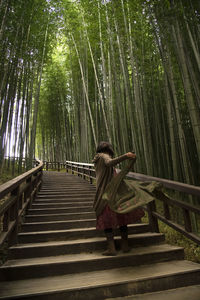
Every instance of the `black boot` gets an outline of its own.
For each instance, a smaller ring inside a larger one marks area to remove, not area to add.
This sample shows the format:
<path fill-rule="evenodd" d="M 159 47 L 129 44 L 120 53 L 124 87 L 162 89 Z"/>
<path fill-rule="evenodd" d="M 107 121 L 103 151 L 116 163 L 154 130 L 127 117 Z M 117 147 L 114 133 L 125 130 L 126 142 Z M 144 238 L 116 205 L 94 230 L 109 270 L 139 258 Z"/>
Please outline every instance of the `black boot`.
<path fill-rule="evenodd" d="M 121 226 L 120 228 L 121 240 L 121 248 L 124 253 L 126 253 L 130 251 L 131 249 L 128 244 L 128 229 L 126 225 L 125 226 Z"/>
<path fill-rule="evenodd" d="M 107 241 L 107 250 L 102 253 L 103 255 L 108 256 L 114 256 L 118 253 L 117 252 L 115 247 L 114 236 L 112 229 L 107 229 L 103 232 L 105 232 L 105 234 Z"/>

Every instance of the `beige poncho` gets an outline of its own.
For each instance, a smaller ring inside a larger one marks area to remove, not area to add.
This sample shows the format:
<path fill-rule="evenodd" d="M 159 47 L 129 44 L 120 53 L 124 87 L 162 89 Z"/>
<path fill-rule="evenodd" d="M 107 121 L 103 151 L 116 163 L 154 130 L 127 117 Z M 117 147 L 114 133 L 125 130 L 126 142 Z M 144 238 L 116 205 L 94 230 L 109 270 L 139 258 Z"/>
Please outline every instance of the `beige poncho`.
<path fill-rule="evenodd" d="M 94 203 L 94 209 L 96 213 L 97 216 L 99 216 L 103 210 L 106 205 L 108 204 L 107 201 L 102 199 L 102 194 L 103 196 L 106 187 L 113 177 L 113 167 L 119 163 L 129 158 L 125 155 L 125 154 L 116 158 L 112 159 L 108 154 L 102 153 L 100 153 L 95 156 L 93 161 L 95 166 L 96 174 L 96 193 Z"/>
<path fill-rule="evenodd" d="M 130 160 L 126 167 L 116 176 L 113 176 L 113 166 L 122 161 L 128 158 L 126 155 L 123 155 L 114 159 L 112 159 L 109 155 L 100 153 L 96 155 L 94 160 L 96 172 L 96 178 L 97 182 L 96 189 L 96 195 L 94 203 L 94 208 L 97 216 L 99 216 L 107 204 L 114 211 L 121 214 L 130 212 L 139 207 L 143 206 L 157 198 L 158 194 L 158 190 L 160 194 L 164 195 L 161 190 L 162 186 L 159 182 L 153 181 L 149 182 L 145 182 L 130 180 L 125 179 L 126 175 L 130 170 L 134 164 L 134 160 Z M 167 197 L 166 193 L 164 197 Z"/>

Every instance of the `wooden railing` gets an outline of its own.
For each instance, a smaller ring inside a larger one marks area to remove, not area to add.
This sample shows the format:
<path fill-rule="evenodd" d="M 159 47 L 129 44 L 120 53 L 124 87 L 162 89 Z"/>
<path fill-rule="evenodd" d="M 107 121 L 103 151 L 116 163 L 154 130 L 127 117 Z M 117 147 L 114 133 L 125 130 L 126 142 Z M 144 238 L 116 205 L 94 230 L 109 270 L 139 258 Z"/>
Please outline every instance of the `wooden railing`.
<path fill-rule="evenodd" d="M 17 242 L 17 237 L 18 229 L 20 225 L 20 221 L 22 216 L 26 209 L 30 206 L 32 201 L 40 188 L 42 180 L 42 173 L 43 163 L 39 161 L 36 161 L 36 166 L 32 169 L 25 173 L 9 181 L 4 184 L 0 185 L 0 201 L 3 202 L 0 207 L 0 218 L 1 222 L 0 239 L 0 246 L 7 240 L 10 245 Z"/>
<path fill-rule="evenodd" d="M 200 245 L 200 235 L 192 229 L 191 214 L 193 213 L 200 216 L 200 187 L 186 184 L 179 182 L 164 179 L 145 175 L 132 172 L 127 173 L 127 178 L 136 180 L 147 181 L 157 181 L 162 183 L 163 187 L 170 190 L 182 192 L 191 195 L 197 196 L 199 200 L 199 205 L 193 205 L 186 202 L 166 197 L 161 193 L 157 192 L 157 198 L 162 201 L 163 205 L 163 214 L 157 211 L 156 206 L 156 201 L 151 202 L 144 208 L 148 213 L 149 222 L 152 232 L 159 232 L 158 220 L 163 222 L 177 231 L 181 233 L 193 241 Z M 76 174 L 83 177 L 84 179 L 88 179 L 92 184 L 95 179 L 95 170 L 93 164 L 81 163 L 76 162 L 66 161 L 66 168 L 67 172 L 71 169 L 72 174 Z M 181 209 L 184 222 L 184 225 L 181 225 L 176 222 L 172 220 L 170 212 L 170 207 Z M 116 170 L 120 171 L 119 169 Z M 199 220 L 200 223 L 200 217 Z"/>
<path fill-rule="evenodd" d="M 88 179 L 91 184 L 95 182 L 94 181 L 96 178 L 96 173 L 94 168 L 94 164 L 84 163 L 80 163 L 68 161 L 66 161 L 66 171 L 69 172 L 69 170 L 73 173 L 71 174 L 76 174 L 84 179 Z"/>
<path fill-rule="evenodd" d="M 59 171 L 65 168 L 66 166 L 67 165 L 63 162 L 51 161 L 43 161 L 44 165 L 43 169 L 47 171 L 50 170 L 55 170 Z"/>

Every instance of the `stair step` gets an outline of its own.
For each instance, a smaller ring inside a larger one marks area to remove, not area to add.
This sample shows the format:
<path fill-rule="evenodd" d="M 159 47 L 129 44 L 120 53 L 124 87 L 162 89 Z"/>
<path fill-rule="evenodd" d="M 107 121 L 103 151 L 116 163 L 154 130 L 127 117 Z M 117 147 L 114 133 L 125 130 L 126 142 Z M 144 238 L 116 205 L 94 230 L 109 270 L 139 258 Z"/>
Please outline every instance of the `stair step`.
<path fill-rule="evenodd" d="M 183 248 L 162 244 L 164 245 L 157 245 L 146 247 L 134 248 L 128 253 L 118 252 L 118 255 L 114 257 L 103 256 L 101 252 L 89 253 L 72 254 L 40 258 L 10 260 L 5 263 L 4 266 L 0 267 L 0 280 L 18 280 L 30 278 L 34 278 L 48 276 L 52 276 L 76 273 L 92 271 L 131 266 L 165 261 L 183 259 L 184 255 Z"/>
<path fill-rule="evenodd" d="M 70 204 L 72 203 L 76 205 L 79 205 L 77 204 L 82 203 L 82 205 L 86 204 L 88 203 L 93 204 L 94 198 L 72 198 L 74 199 L 65 198 L 67 199 L 63 198 L 56 199 L 52 198 L 48 198 L 44 199 L 35 199 L 33 203 L 39 204 L 40 203 L 55 203 L 53 204 L 62 203 Z"/>
<path fill-rule="evenodd" d="M 41 189 L 38 193 L 38 195 L 45 195 L 50 193 L 54 194 L 65 193 L 69 194 L 67 193 L 77 194 L 77 192 L 82 193 L 89 193 L 87 192 L 95 194 L 96 190 L 96 188 L 95 187 L 91 189 L 90 187 L 86 188 L 79 188 L 73 189 L 75 188 L 71 188 L 67 187 L 69 188 L 65 188 L 49 189 Z"/>
<path fill-rule="evenodd" d="M 72 207 L 81 207 L 85 206 L 89 207 L 93 207 L 93 203 L 92 201 L 90 202 L 58 202 L 55 203 L 54 201 L 34 201 L 31 207 L 32 209 L 45 208 L 54 208 L 67 207 L 65 208 Z"/>
<path fill-rule="evenodd" d="M 50 192 L 48 196 L 46 195 L 39 195 L 35 198 L 38 199 L 47 199 L 45 198 L 50 199 L 54 198 L 56 199 L 60 198 L 71 199 L 77 198 L 80 199 L 84 198 L 93 199 L 95 194 L 93 193 L 83 193 L 81 196 L 80 193 L 71 194 L 59 193 L 57 196 L 55 193 L 55 195 L 51 193 Z"/>
<path fill-rule="evenodd" d="M 73 187 L 69 188 L 62 188 L 55 190 L 56 189 L 52 190 L 48 189 L 47 190 L 41 189 L 38 193 L 38 195 L 44 195 L 52 193 L 53 194 L 61 194 L 61 193 L 65 194 L 68 193 L 66 194 L 72 193 L 70 194 L 85 193 L 90 193 L 95 194 L 96 190 L 96 188 L 90 189 L 92 188 L 76 188 Z"/>
<path fill-rule="evenodd" d="M 86 182 L 81 182 L 76 183 L 75 181 L 71 182 L 65 181 L 65 182 L 60 184 L 57 182 L 53 182 L 49 184 L 48 185 L 43 183 L 43 184 L 40 191 L 47 190 L 71 189 L 86 189 L 95 190 L 95 185 L 92 185 Z"/>
<path fill-rule="evenodd" d="M 27 210 L 27 215 L 38 215 L 43 214 L 41 215 L 48 214 L 53 214 L 68 213 L 85 212 L 94 212 L 94 210 L 92 206 L 84 206 L 80 207 L 69 207 L 71 208 L 65 207 L 47 208 L 32 208 Z"/>
<path fill-rule="evenodd" d="M 106 242 L 105 237 L 96 237 L 94 238 L 80 239 L 65 241 L 53 241 L 37 243 L 18 244 L 9 248 L 9 259 L 17 259 L 26 257 L 27 258 L 39 257 L 59 255 L 68 254 L 74 254 L 82 252 L 88 252 L 102 250 L 106 248 Z M 131 247 L 153 245 L 158 244 L 164 242 L 164 235 L 157 233 L 141 233 L 137 234 L 129 235 L 129 244 Z M 115 238 L 115 243 L 118 250 L 120 247 L 120 239 L 117 235 Z"/>
<path fill-rule="evenodd" d="M 148 293 L 123 297 L 112 298 L 108 298 L 105 300 L 170 300 L 199 300 L 200 298 L 200 285 L 193 285 L 189 286 L 173 289 L 161 291 L 153 293 Z"/>
<path fill-rule="evenodd" d="M 60 199 L 54 198 L 50 198 L 38 199 L 36 198 L 33 203 L 56 203 L 54 204 L 60 203 L 64 203 L 68 204 L 69 203 L 73 203 L 77 205 L 79 204 L 77 203 L 88 203 L 93 204 L 94 198 L 95 197 L 91 198 L 86 197 L 78 198 L 71 198 L 73 199 L 62 197 L 64 198 L 58 198 Z"/>
<path fill-rule="evenodd" d="M 66 213 L 42 215 L 26 215 L 25 218 L 25 222 L 40 222 L 53 221 L 76 220 L 81 220 L 91 218 L 95 218 L 95 213 L 93 212 L 85 212 L 81 213 Z"/>
<path fill-rule="evenodd" d="M 50 300 L 55 299 L 82 300 L 102 300 L 111 297 L 115 297 L 138 294 L 140 293 L 164 290 L 174 288 L 182 287 L 186 283 L 189 285 L 199 284 L 200 278 L 200 265 L 187 261 L 174 260 L 170 262 L 164 262 L 131 267 L 117 268 L 106 270 L 71 274 L 41 278 L 2 282 L 0 293 L 0 299 L 16 298 L 33 300 L 31 299 L 46 299 Z"/>
<path fill-rule="evenodd" d="M 35 231 L 54 230 L 76 228 L 80 228 L 95 227 L 96 223 L 96 219 L 87 219 L 83 220 L 79 220 L 63 221 L 45 222 L 26 223 L 22 223 L 21 226 L 21 232 L 28 232 Z"/>
<path fill-rule="evenodd" d="M 95 226 L 90 228 L 77 228 L 61 230 L 45 231 L 26 232 L 22 232 L 18 234 L 18 242 L 21 243 L 26 243 L 43 242 L 47 241 L 66 240 L 86 238 L 105 235 L 103 231 L 96 230 Z M 132 234 L 140 233 L 146 231 L 147 227 L 140 224 L 135 224 L 129 227 L 129 233 Z M 115 234 L 119 235 L 120 234 L 119 229 L 117 229 Z"/>
<path fill-rule="evenodd" d="M 46 189 L 55 189 L 70 188 L 70 189 L 74 188 L 78 188 L 82 189 L 86 188 L 94 189 L 95 187 L 95 186 L 84 180 L 82 181 L 78 181 L 74 180 L 70 181 L 67 179 L 62 182 L 56 181 L 49 182 L 47 185 L 47 183 L 43 183 L 41 189 L 41 190 Z"/>

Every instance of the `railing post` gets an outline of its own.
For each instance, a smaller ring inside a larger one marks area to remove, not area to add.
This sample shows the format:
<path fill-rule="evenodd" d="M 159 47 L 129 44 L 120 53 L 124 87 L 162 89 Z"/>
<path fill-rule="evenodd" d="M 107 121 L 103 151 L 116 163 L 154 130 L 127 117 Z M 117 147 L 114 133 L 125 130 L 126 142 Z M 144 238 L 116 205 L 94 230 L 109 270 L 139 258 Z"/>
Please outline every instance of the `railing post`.
<path fill-rule="evenodd" d="M 20 188 L 19 185 L 16 189 L 11 192 L 11 195 L 17 198 L 15 203 L 14 204 L 10 209 L 10 221 L 14 221 L 15 223 L 14 229 L 13 230 L 9 238 L 9 246 L 13 245 L 17 243 L 17 238 L 19 223 L 18 217 L 19 203 L 19 196 Z"/>
<path fill-rule="evenodd" d="M 91 173 L 92 175 L 91 170 L 91 166 L 89 166 L 89 177 L 90 175 L 89 180 L 91 185 L 93 183 L 93 179 L 90 177 L 92 176 Z"/>
<path fill-rule="evenodd" d="M 183 214 L 184 218 L 185 230 L 188 232 L 192 232 L 192 228 L 190 215 L 188 210 L 183 208 Z"/>
<path fill-rule="evenodd" d="M 153 212 L 156 212 L 156 207 L 155 200 L 147 204 L 147 209 L 148 213 L 149 223 L 151 229 L 149 229 L 153 232 L 158 232 L 159 234 L 159 229 L 158 222 L 157 218 L 153 215 Z"/>
<path fill-rule="evenodd" d="M 7 232 L 8 230 L 9 223 L 10 219 L 10 210 L 8 210 L 4 213 L 3 220 L 3 232 Z"/>
<path fill-rule="evenodd" d="M 171 216 L 170 218 L 170 214 L 169 205 L 168 204 L 164 202 L 163 204 L 164 210 L 164 215 L 166 219 L 170 220 Z"/>
<path fill-rule="evenodd" d="M 32 176 L 30 176 L 26 181 L 26 182 L 28 185 L 27 189 L 24 195 L 24 201 L 26 202 L 29 197 L 31 197 L 32 187 Z M 28 206 L 29 208 L 29 205 Z"/>
<path fill-rule="evenodd" d="M 82 166 L 83 168 L 83 178 L 85 181 L 85 172 L 84 165 Z"/>
<path fill-rule="evenodd" d="M 36 187 L 35 198 L 37 194 L 41 187 L 42 183 L 42 180 L 43 172 L 41 169 L 41 171 L 37 173 Z"/>

